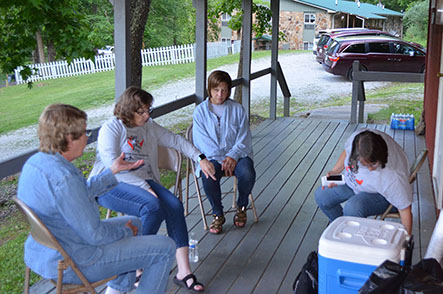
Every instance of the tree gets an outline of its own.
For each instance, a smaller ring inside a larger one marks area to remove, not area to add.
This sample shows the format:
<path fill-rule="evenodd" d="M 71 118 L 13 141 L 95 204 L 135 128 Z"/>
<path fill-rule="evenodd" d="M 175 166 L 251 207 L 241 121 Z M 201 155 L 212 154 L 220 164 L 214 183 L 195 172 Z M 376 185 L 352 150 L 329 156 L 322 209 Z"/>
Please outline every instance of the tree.
<path fill-rule="evenodd" d="M 0 71 L 6 73 L 11 73 L 17 66 L 27 64 L 30 60 L 31 53 L 36 47 L 36 36 L 41 36 L 42 42 L 50 43 L 57 58 L 64 58 L 71 62 L 74 58 L 81 57 L 94 58 L 94 46 L 89 42 L 87 37 L 90 30 L 90 25 L 86 20 L 83 14 L 79 13 L 81 0 L 22 0 L 10 1 L 0 0 L 0 30 L 8 33 L 1 33 L 0 38 Z M 31 72 L 30 68 L 26 68 L 20 73 L 25 77 L 29 76 Z"/>
<path fill-rule="evenodd" d="M 384 7 L 399 12 L 404 12 L 411 4 L 412 3 L 419 2 L 422 0 L 384 0 L 386 1 L 378 0 L 365 0 L 360 2 L 363 2 L 368 3 L 376 5 L 380 3 L 386 6 Z"/>
<path fill-rule="evenodd" d="M 408 8 L 405 13 L 404 18 L 404 23 L 406 30 L 406 38 L 410 40 L 422 41 L 427 39 L 428 20 L 429 6 L 429 0 L 424 1 L 415 3 Z"/>
<path fill-rule="evenodd" d="M 152 2 L 150 11 L 144 35 L 144 42 L 145 46 L 150 48 L 157 47 L 175 45 L 187 44 L 195 42 L 195 11 L 192 5 L 192 0 L 183 0 L 179 1 L 173 0 L 157 0 Z"/>
<path fill-rule="evenodd" d="M 242 29 L 243 23 L 242 0 L 214 0 L 209 3 L 208 8 L 209 27 L 211 28 L 210 33 L 210 37 L 214 39 L 214 33 L 218 32 L 218 25 L 221 15 L 225 13 L 232 16 L 228 22 L 228 26 L 234 31 L 236 31 L 241 38 L 240 57 L 237 75 L 237 77 L 241 77 L 243 64 L 243 38 Z M 257 1 L 252 2 L 252 13 L 255 14 L 255 21 L 252 26 L 252 29 L 256 36 L 259 37 L 266 33 L 272 33 L 272 26 L 271 22 L 272 16 L 272 12 L 268 6 L 269 2 Z M 237 101 L 241 103 L 242 95 L 242 87 L 237 87 L 235 91 L 234 98 Z M 280 40 L 286 37 L 282 32 L 278 32 Z"/>

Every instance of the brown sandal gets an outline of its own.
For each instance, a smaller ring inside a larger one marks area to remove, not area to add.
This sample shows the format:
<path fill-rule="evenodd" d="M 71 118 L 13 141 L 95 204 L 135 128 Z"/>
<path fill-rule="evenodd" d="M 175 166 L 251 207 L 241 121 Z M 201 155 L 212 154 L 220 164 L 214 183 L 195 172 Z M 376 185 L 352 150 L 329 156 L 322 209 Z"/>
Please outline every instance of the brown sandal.
<path fill-rule="evenodd" d="M 243 208 L 238 208 L 233 220 L 235 226 L 241 228 L 245 226 L 246 224 L 247 218 L 246 207 L 241 207 Z"/>
<path fill-rule="evenodd" d="M 222 231 L 222 226 L 225 222 L 225 218 L 224 215 L 218 216 L 214 214 L 213 216 L 214 218 L 210 226 L 210 233 L 215 234 L 220 234 Z"/>

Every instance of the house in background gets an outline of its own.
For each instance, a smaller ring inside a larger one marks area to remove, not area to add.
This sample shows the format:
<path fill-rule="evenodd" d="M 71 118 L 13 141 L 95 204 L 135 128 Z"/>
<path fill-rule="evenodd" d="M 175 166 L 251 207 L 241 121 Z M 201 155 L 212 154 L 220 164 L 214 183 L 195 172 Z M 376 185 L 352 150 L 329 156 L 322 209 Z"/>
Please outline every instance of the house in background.
<path fill-rule="evenodd" d="M 402 22 L 403 14 L 399 12 L 384 8 L 384 5 L 374 5 L 357 1 L 331 0 L 280 0 L 280 31 L 286 34 L 287 40 L 279 42 L 280 49 L 308 50 L 312 50 L 314 36 L 321 30 L 336 28 L 342 28 L 363 27 L 373 29 L 378 29 L 401 37 L 403 33 L 403 26 Z M 238 39 L 236 32 L 233 32 L 228 28 L 227 23 L 230 19 L 230 15 L 222 15 L 220 41 L 229 41 Z"/>

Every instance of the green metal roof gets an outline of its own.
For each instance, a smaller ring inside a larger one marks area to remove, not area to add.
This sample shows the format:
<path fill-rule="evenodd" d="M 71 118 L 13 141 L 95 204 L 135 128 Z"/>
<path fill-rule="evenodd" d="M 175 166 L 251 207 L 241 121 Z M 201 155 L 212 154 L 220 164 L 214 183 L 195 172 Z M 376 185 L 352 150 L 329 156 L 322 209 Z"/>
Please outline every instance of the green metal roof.
<path fill-rule="evenodd" d="M 360 5 L 354 1 L 334 0 L 294 0 L 292 1 L 320 8 L 322 8 L 331 12 L 340 12 L 348 14 L 355 15 L 362 17 L 366 19 L 385 19 L 385 16 L 403 16 L 403 14 L 399 12 L 384 8 L 374 5 L 360 2 Z"/>

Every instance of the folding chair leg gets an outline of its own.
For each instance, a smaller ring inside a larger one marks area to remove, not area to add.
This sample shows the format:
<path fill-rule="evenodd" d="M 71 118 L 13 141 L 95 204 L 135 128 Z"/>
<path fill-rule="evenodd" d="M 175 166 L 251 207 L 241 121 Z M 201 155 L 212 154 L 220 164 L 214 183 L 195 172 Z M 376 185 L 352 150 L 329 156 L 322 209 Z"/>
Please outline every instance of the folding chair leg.
<path fill-rule="evenodd" d="M 233 209 L 237 208 L 236 200 L 237 198 L 237 179 L 234 175 L 234 179 L 233 196 L 233 200 L 232 207 Z"/>
<path fill-rule="evenodd" d="M 249 197 L 250 197 L 251 205 L 253 211 L 254 217 L 255 222 L 258 222 L 259 218 L 258 220 L 258 217 L 255 206 L 252 194 L 250 194 Z"/>
<path fill-rule="evenodd" d="M 62 294 L 63 289 L 63 272 L 66 267 L 63 260 L 59 260 L 58 265 L 58 272 L 56 288 L 56 294 Z"/>
<path fill-rule="evenodd" d="M 185 204 L 185 215 L 186 217 L 189 213 L 188 205 L 189 193 L 189 188 L 190 166 L 190 159 L 187 159 L 186 164 L 186 187 Z"/>
<path fill-rule="evenodd" d="M 30 268 L 26 266 L 25 272 L 24 287 L 24 294 L 29 294 L 30 275 Z"/>
<path fill-rule="evenodd" d="M 204 209 L 201 195 L 199 186 L 197 177 L 196 177 L 195 173 L 193 173 L 194 177 L 195 186 L 198 200 L 199 202 L 200 209 L 202 217 L 203 224 L 204 226 L 204 230 L 208 230 L 208 227 L 206 219 L 206 215 Z"/>

